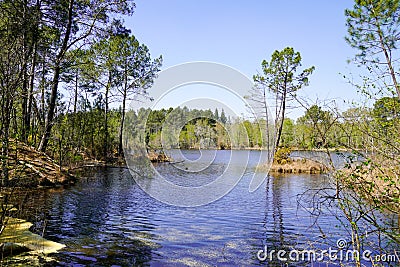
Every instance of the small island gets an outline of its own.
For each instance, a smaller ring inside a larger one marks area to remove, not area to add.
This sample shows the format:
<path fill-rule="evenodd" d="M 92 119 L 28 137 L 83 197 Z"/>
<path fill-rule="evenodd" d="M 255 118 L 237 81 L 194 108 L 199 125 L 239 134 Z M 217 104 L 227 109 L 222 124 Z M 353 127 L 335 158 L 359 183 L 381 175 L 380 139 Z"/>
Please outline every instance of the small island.
<path fill-rule="evenodd" d="M 260 167 L 259 170 L 264 171 L 269 171 L 269 173 L 283 173 L 281 174 L 290 173 L 300 173 L 317 174 L 321 174 L 329 172 L 329 168 L 320 162 L 309 159 L 303 158 L 295 158 L 291 157 L 291 149 L 286 147 L 278 149 L 274 155 L 274 159 L 271 165 L 267 164 Z"/>

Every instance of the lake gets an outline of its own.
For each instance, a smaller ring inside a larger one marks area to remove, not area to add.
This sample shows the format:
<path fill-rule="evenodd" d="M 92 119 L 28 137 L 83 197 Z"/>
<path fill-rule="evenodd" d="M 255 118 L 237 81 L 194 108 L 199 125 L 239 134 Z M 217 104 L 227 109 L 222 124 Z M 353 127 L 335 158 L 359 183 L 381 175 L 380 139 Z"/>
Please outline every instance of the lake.
<path fill-rule="evenodd" d="M 268 250 L 316 248 L 321 249 L 336 244 L 336 240 L 341 238 L 350 241 L 351 234 L 342 226 L 334 214 L 341 214 L 333 205 L 329 210 L 321 206 L 321 213 L 317 222 L 311 213 L 321 195 L 317 195 L 315 190 L 330 186 L 329 176 L 302 174 L 274 176 L 267 178 L 256 192 L 249 193 L 249 183 L 257 165 L 258 151 L 251 151 L 245 174 L 232 191 L 218 200 L 207 205 L 196 207 L 178 207 L 162 203 L 152 198 L 139 187 L 126 168 L 102 168 L 83 178 L 75 185 L 60 189 L 42 190 L 36 193 L 27 218 L 35 224 L 31 231 L 44 234 L 45 238 L 65 244 L 66 248 L 52 256 L 58 260 L 60 266 L 134 266 L 139 265 L 162 266 L 242 266 L 264 265 L 268 262 L 257 259 L 257 253 L 267 246 Z M 208 167 L 200 172 L 187 172 L 183 176 L 182 171 L 191 168 L 190 164 L 201 165 L 199 161 L 199 151 L 184 151 L 183 155 L 189 160 L 189 165 L 157 164 L 156 169 L 167 175 L 170 180 L 179 184 L 197 186 L 212 181 L 216 175 L 222 172 L 233 153 L 245 153 L 242 151 L 216 151 L 215 158 Z M 273 258 L 271 266 L 284 266 L 282 262 Z M 297 266 L 303 263 L 296 262 L 288 265 Z M 300 198 L 305 191 L 310 192 Z M 239 166 L 242 162 L 234 162 Z"/>

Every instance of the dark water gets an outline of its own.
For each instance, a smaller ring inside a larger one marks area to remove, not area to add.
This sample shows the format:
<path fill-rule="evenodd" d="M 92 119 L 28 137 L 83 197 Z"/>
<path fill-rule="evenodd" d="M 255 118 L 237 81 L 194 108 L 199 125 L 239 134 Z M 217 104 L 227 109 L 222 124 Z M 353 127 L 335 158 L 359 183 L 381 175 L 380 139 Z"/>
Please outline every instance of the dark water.
<path fill-rule="evenodd" d="M 37 209 L 33 208 L 29 219 L 36 221 L 32 231 L 42 232 L 44 224 L 42 220 L 46 218 L 45 238 L 67 245 L 64 249 L 54 256 L 61 266 L 134 266 L 140 265 L 163 266 L 246 266 L 269 264 L 257 259 L 257 252 L 266 245 L 271 249 L 282 249 L 320 247 L 336 244 L 338 238 L 350 239 L 350 234 L 342 227 L 331 211 L 321 214 L 317 223 L 310 213 L 314 204 L 308 195 L 303 198 L 302 207 L 298 206 L 299 196 L 306 191 L 329 186 L 329 181 L 326 175 L 297 175 L 269 177 L 257 191 L 252 193 L 248 192 L 251 175 L 257 163 L 256 158 L 258 152 L 254 151 L 245 175 L 230 193 L 217 201 L 202 207 L 181 208 L 164 204 L 150 197 L 138 187 L 126 168 L 111 168 L 98 170 L 88 178 L 82 178 L 78 184 L 68 188 L 52 191 L 45 191 L 36 198 Z M 164 164 L 157 166 L 160 171 L 169 173 L 172 180 L 175 175 L 180 179 L 196 179 L 195 184 L 211 181 L 230 157 L 230 151 L 217 151 L 217 157 L 212 164 L 212 171 L 205 171 L 198 178 L 196 174 L 178 175 L 182 171 L 170 164 Z M 186 156 L 194 161 L 198 156 L 195 151 L 186 151 Z M 269 266 L 285 266 L 282 262 L 274 261 Z M 300 265 L 292 262 L 291 266 Z M 239 150 L 231 153 L 241 153 Z"/>

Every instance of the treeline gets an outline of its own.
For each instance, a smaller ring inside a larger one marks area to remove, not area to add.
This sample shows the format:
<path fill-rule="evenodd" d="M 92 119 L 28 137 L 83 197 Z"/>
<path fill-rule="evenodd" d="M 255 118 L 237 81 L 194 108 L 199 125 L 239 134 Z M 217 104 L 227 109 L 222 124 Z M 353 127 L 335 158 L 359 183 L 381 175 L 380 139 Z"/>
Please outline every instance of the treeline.
<path fill-rule="evenodd" d="M 265 121 L 257 122 L 226 116 L 224 110 L 215 109 L 215 111 L 208 110 L 190 109 L 186 107 L 173 108 L 157 110 L 152 110 L 143 108 L 137 111 L 129 111 L 127 115 L 127 122 L 125 126 L 127 134 L 130 135 L 127 139 L 133 136 L 139 137 L 135 140 L 145 144 L 148 149 L 167 149 L 171 148 L 192 149 L 229 149 L 262 148 L 265 141 L 263 138 L 265 129 Z"/>
<path fill-rule="evenodd" d="M 325 148 L 366 149 L 369 142 L 380 135 L 382 140 L 387 139 L 391 137 L 396 140 L 397 131 L 400 124 L 400 100 L 396 97 L 384 97 L 377 100 L 374 104 L 372 108 L 365 107 L 351 108 L 343 112 L 327 109 L 325 110 L 317 105 L 312 106 L 306 110 L 305 114 L 297 119 L 296 122 L 288 118 L 284 120 L 282 137 L 281 142 L 282 146 L 304 149 Z M 373 132 L 377 136 L 371 136 Z"/>
<path fill-rule="evenodd" d="M 117 153 L 122 154 L 122 135 L 126 101 L 141 96 L 146 97 L 146 90 L 151 84 L 161 65 L 161 57 L 152 60 L 147 47 L 139 42 L 123 24 L 122 16 L 133 14 L 135 4 L 130 0 L 111 1 L 45 0 L 38 1 L 22 0 L 2 0 L 0 4 L 0 125 L 2 184 L 8 181 L 10 150 L 10 142 L 22 142 L 35 146 L 38 150 L 52 154 L 61 162 L 63 157 L 72 159 L 86 152 L 92 156 L 106 160 L 114 151 L 114 135 L 118 135 Z M 122 103 L 119 111 L 110 110 L 110 105 L 114 100 Z"/>
<path fill-rule="evenodd" d="M 145 129 L 144 142 L 149 149 L 175 148 L 188 149 L 210 149 L 245 149 L 249 148 L 260 149 L 266 147 L 265 133 L 266 127 L 265 119 L 257 121 L 241 118 L 235 118 L 227 117 L 223 109 L 214 111 L 183 108 L 179 107 L 159 110 L 141 109 L 137 111 L 129 111 L 128 117 L 136 118 L 127 122 L 131 135 L 139 129 Z M 371 131 L 375 132 L 384 138 L 390 137 L 400 125 L 400 100 L 395 97 L 383 97 L 375 102 L 372 108 L 351 108 L 343 112 L 314 105 L 307 109 L 304 114 L 295 121 L 289 118 L 284 119 L 282 134 L 279 146 L 295 149 L 317 149 L 332 148 L 355 149 L 365 149 L 371 138 Z M 176 142 L 168 142 L 168 138 L 176 132 Z M 115 135 L 113 140 L 114 146 L 118 143 Z M 274 127 L 270 125 L 270 132 L 274 131 Z M 86 147 L 91 147 L 88 142 Z M 117 120 L 116 125 L 120 124 Z M 118 114 L 115 118 L 119 118 Z M 169 131 L 172 127 L 173 131 Z"/>

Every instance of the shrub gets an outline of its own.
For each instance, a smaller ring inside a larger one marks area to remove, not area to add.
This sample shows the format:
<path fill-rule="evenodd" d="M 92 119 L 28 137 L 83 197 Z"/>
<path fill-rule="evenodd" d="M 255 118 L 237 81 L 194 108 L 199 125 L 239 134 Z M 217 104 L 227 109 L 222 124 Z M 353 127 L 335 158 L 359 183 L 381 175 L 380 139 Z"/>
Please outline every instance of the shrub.
<path fill-rule="evenodd" d="M 291 149 L 287 147 L 281 147 L 275 152 L 274 161 L 279 164 L 284 164 L 290 162 L 290 157 Z"/>

